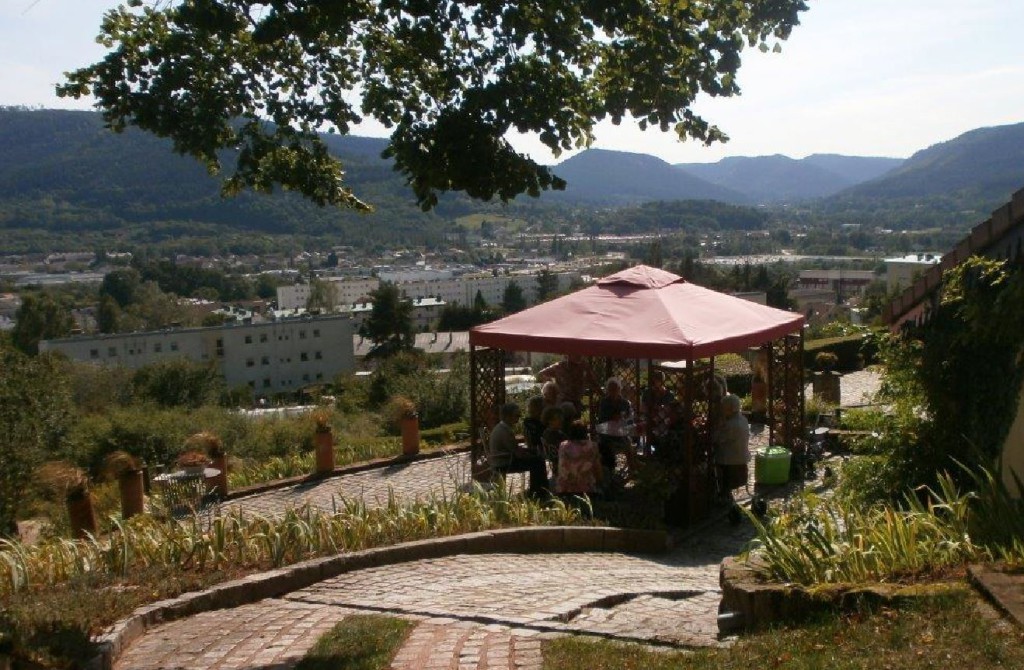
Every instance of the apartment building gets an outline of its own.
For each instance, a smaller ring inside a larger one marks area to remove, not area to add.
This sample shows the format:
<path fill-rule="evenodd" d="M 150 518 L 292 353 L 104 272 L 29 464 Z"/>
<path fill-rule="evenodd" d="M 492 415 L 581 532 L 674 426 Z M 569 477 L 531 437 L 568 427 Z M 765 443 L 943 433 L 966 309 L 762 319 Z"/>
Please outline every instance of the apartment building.
<path fill-rule="evenodd" d="M 327 277 L 322 280 L 328 282 L 336 291 L 336 306 L 351 305 L 365 300 L 368 295 L 379 287 L 380 280 L 375 277 Z M 293 310 L 306 308 L 310 296 L 311 284 L 295 284 L 290 286 L 281 286 L 277 288 L 277 300 L 278 308 L 284 310 Z"/>
<path fill-rule="evenodd" d="M 537 277 L 535 273 L 500 274 L 496 276 L 491 272 L 463 275 L 455 277 L 424 271 L 409 272 L 389 275 L 403 280 L 396 283 L 402 295 L 408 299 L 416 301 L 432 298 L 442 304 L 457 304 L 468 306 L 473 304 L 478 292 L 489 305 L 496 305 L 502 302 L 506 288 L 513 280 L 519 285 L 528 304 L 534 304 L 536 300 Z M 373 277 L 352 278 L 330 277 L 323 280 L 331 282 L 336 289 L 337 307 L 354 306 L 364 301 L 368 295 L 379 287 L 380 279 Z M 310 284 L 297 284 L 290 286 L 277 287 L 277 300 L 279 309 L 295 310 L 305 308 L 309 300 Z M 555 274 L 558 280 L 558 292 L 564 292 L 580 276 L 578 272 L 560 272 Z"/>
<path fill-rule="evenodd" d="M 800 289 L 807 289 L 831 291 L 835 295 L 850 296 L 859 294 L 867 286 L 878 277 L 870 270 L 854 270 L 838 268 L 831 269 L 813 269 L 800 271 L 797 284 Z"/>
<path fill-rule="evenodd" d="M 887 275 L 887 289 L 891 291 L 899 288 L 906 288 L 912 285 L 918 277 L 940 262 L 941 258 L 941 253 L 916 253 L 898 257 L 884 259 Z"/>
<path fill-rule="evenodd" d="M 158 362 L 179 358 L 201 363 L 216 361 L 228 387 L 234 388 L 247 385 L 258 395 L 263 395 L 296 390 L 306 385 L 329 381 L 338 374 L 355 370 L 352 340 L 353 324 L 347 316 L 305 316 L 205 328 L 178 328 L 122 334 L 82 336 L 40 342 L 41 351 L 60 351 L 73 360 L 106 365 L 118 365 L 134 369 Z"/>

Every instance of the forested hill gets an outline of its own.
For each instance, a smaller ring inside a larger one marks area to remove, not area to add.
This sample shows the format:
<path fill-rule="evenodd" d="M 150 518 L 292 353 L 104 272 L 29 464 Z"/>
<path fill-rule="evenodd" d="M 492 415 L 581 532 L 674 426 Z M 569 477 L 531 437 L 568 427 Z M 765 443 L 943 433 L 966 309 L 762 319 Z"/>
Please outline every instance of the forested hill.
<path fill-rule="evenodd" d="M 828 196 L 861 182 L 877 177 L 900 165 L 903 159 L 816 154 L 799 160 L 782 155 L 751 157 L 727 157 L 715 163 L 699 163 L 677 164 L 676 168 L 725 188 L 743 193 L 747 202 L 766 203 L 790 203 Z"/>
<path fill-rule="evenodd" d="M 385 140 L 331 137 L 331 148 L 343 158 L 350 183 L 360 196 L 376 205 L 378 212 L 368 215 L 315 206 L 288 192 L 269 197 L 247 193 L 226 200 L 220 196 L 220 184 L 194 159 L 173 154 L 168 141 L 131 128 L 119 135 L 104 129 L 100 115 L 89 112 L 0 110 L 0 228 L 87 232 L 145 226 L 172 236 L 183 227 L 214 226 L 248 232 L 317 234 L 334 233 L 345 239 L 357 233 L 363 239 L 378 231 L 390 238 L 392 232 L 413 238 L 443 224 L 440 216 L 420 213 L 402 179 L 379 155 Z"/>
<path fill-rule="evenodd" d="M 589 149 L 560 163 L 553 168 L 555 173 L 567 181 L 568 185 L 564 193 L 545 194 L 544 198 L 608 205 L 624 205 L 657 200 L 711 200 L 748 205 L 752 200 L 739 191 L 717 185 L 701 178 L 676 169 L 665 161 L 650 155 L 597 149 Z"/>
<path fill-rule="evenodd" d="M 1006 201 L 1014 191 L 1024 186 L 1024 122 L 1012 125 L 983 128 L 970 131 L 948 141 L 933 145 L 914 154 L 898 168 L 875 180 L 851 188 L 838 195 L 844 199 L 892 200 L 938 196 L 965 203 L 982 202 L 991 207 Z"/>

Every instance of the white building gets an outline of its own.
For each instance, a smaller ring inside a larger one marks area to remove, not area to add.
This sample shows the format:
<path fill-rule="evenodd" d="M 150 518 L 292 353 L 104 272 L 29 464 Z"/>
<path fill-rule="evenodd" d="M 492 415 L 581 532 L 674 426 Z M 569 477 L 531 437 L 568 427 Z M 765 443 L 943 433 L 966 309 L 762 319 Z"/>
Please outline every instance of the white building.
<path fill-rule="evenodd" d="M 897 288 L 906 288 L 912 285 L 916 278 L 928 270 L 931 266 L 939 263 L 941 259 L 941 254 L 935 253 L 913 253 L 905 256 L 885 259 L 887 275 L 887 289 L 891 291 Z"/>
<path fill-rule="evenodd" d="M 502 302 L 506 288 L 513 280 L 522 289 L 523 295 L 528 305 L 536 304 L 537 273 L 527 273 L 495 276 L 491 273 L 482 273 L 449 279 L 423 280 L 402 283 L 397 285 L 405 296 L 413 299 L 432 296 L 445 302 L 467 306 L 473 305 L 478 291 L 488 305 L 496 305 Z M 574 280 L 579 279 L 580 275 L 576 272 L 560 272 L 556 274 L 558 282 L 557 292 L 565 292 Z"/>
<path fill-rule="evenodd" d="M 336 307 L 353 304 L 364 300 L 370 293 L 378 288 L 380 281 L 374 277 L 328 277 L 321 280 L 328 282 L 336 291 Z M 289 286 L 281 286 L 277 288 L 277 300 L 278 308 L 287 310 L 304 309 L 307 305 L 310 296 L 311 284 L 296 284 Z"/>
<path fill-rule="evenodd" d="M 352 340 L 353 326 L 351 319 L 344 316 L 304 316 L 258 323 L 247 323 L 206 328 L 171 329 L 122 334 L 83 336 L 40 342 L 40 351 L 60 351 L 73 360 L 108 365 L 118 365 L 134 369 L 158 362 L 179 358 L 201 363 L 216 361 L 228 387 L 233 388 L 247 385 L 260 395 L 297 390 L 306 385 L 329 381 L 338 374 L 352 372 L 354 368 Z"/>
<path fill-rule="evenodd" d="M 397 282 L 397 286 L 404 297 L 416 301 L 432 298 L 442 304 L 458 304 L 472 307 L 478 291 L 489 306 L 502 303 L 506 287 L 514 280 L 521 289 L 528 305 L 536 303 L 537 274 L 533 272 L 509 275 L 486 272 L 455 277 L 439 277 L 435 274 L 429 274 L 430 277 Z M 381 279 L 373 277 L 350 278 L 328 277 L 323 280 L 332 283 L 337 292 L 336 307 L 354 306 L 379 287 Z M 277 287 L 277 301 L 279 309 L 295 310 L 305 308 L 308 302 L 311 288 L 308 283 Z M 565 292 L 574 280 L 580 277 L 579 272 L 557 272 L 556 276 L 558 281 L 557 292 Z M 424 276 L 424 271 L 415 271 L 393 276 L 409 277 Z"/>
<path fill-rule="evenodd" d="M 835 295 L 851 296 L 861 293 L 866 286 L 877 278 L 872 270 L 854 270 L 838 268 L 830 269 L 812 269 L 799 271 L 798 287 L 802 289 L 808 289 L 831 290 Z"/>
<path fill-rule="evenodd" d="M 441 312 L 447 303 L 432 297 L 420 298 L 412 300 L 412 320 L 414 330 L 419 331 L 433 330 L 439 323 Z M 364 323 L 372 312 L 373 303 L 369 302 L 357 303 L 343 309 L 343 313 L 350 315 L 352 319 L 355 331 Z"/>

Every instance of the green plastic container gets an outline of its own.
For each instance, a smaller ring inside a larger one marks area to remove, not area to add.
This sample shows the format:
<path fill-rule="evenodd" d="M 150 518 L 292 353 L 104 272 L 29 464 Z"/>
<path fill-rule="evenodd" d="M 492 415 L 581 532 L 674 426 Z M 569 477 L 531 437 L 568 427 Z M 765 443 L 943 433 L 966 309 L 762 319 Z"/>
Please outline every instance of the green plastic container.
<path fill-rule="evenodd" d="M 788 449 L 780 446 L 770 446 L 764 449 L 758 450 L 755 454 L 755 483 L 771 485 L 783 484 L 789 481 L 791 453 Z"/>

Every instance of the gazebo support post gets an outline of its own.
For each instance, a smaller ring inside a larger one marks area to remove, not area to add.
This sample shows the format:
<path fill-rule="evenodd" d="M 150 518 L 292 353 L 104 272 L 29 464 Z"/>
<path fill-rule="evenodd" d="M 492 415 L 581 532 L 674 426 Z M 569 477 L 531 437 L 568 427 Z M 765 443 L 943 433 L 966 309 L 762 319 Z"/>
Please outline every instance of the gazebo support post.
<path fill-rule="evenodd" d="M 470 413 L 470 442 L 471 470 L 475 469 L 476 465 L 482 458 L 482 443 L 480 427 L 480 419 L 477 404 L 477 398 L 478 372 L 476 347 L 470 344 Z"/>
<path fill-rule="evenodd" d="M 774 400 L 775 396 L 775 366 L 776 366 L 774 341 L 768 341 L 761 346 L 765 353 L 766 365 L 766 383 L 767 387 L 766 404 L 766 418 L 769 430 L 769 445 L 775 445 L 775 404 Z"/>

